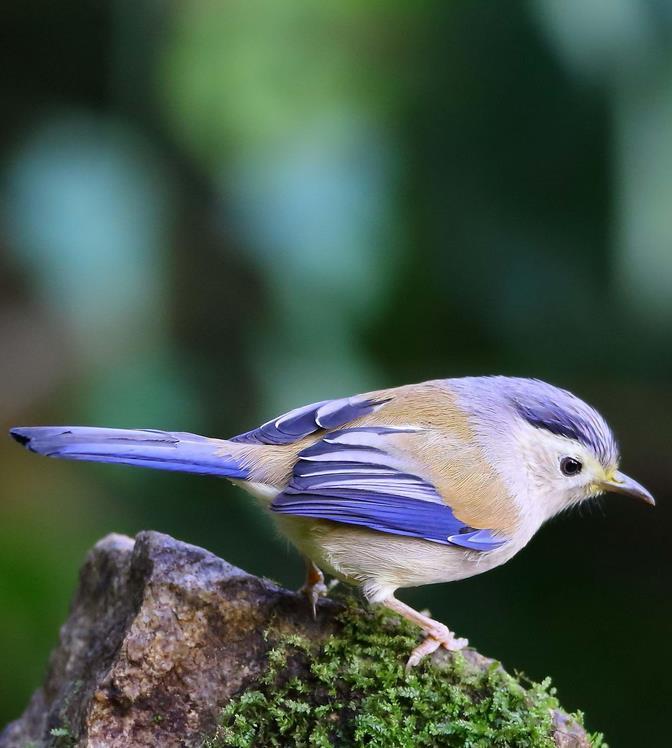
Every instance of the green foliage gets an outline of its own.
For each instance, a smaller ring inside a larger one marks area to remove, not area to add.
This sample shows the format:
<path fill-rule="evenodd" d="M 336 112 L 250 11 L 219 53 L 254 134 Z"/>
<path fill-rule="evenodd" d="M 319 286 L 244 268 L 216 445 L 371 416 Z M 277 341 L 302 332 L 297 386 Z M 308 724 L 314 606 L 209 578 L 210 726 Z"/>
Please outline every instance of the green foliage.
<path fill-rule="evenodd" d="M 418 643 L 416 629 L 381 612 L 356 612 L 351 605 L 341 616 L 343 628 L 317 649 L 301 636 L 276 636 L 272 631 L 267 634 L 274 644 L 268 656 L 268 667 L 255 690 L 248 690 L 224 707 L 216 735 L 204 744 L 209 748 L 252 748 L 256 746 L 288 746 L 324 748 L 331 746 L 367 746 L 380 747 L 423 746 L 553 748 L 551 710 L 559 706 L 549 680 L 524 687 L 496 663 L 483 670 L 472 665 L 459 653 L 443 667 L 434 667 L 425 662 L 408 674 L 403 667 L 411 649 Z M 592 738 L 593 748 L 607 748 L 598 734 Z"/>
<path fill-rule="evenodd" d="M 50 735 L 55 738 L 54 745 L 58 748 L 71 748 L 77 743 L 76 739 L 72 734 L 69 726 L 65 725 L 64 726 L 52 728 L 50 731 Z"/>

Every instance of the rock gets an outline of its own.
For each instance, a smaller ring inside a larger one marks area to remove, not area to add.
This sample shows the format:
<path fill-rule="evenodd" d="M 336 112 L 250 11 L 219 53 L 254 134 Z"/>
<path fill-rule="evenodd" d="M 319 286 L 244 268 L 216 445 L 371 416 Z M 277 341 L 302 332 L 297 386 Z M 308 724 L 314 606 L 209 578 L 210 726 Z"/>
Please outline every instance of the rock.
<path fill-rule="evenodd" d="M 93 748 L 131 746 L 199 746 L 214 733 L 221 710 L 234 697 L 255 687 L 267 667 L 271 642 L 265 633 L 272 628 L 276 636 L 298 634 L 316 646 L 343 627 L 338 617 L 344 605 L 327 599 L 320 603 L 318 619 L 314 621 L 304 598 L 233 566 L 202 549 L 155 532 L 142 532 L 134 539 L 112 534 L 98 542 L 87 556 L 69 617 L 60 632 L 60 643 L 51 656 L 45 682 L 33 696 L 24 714 L 0 733 L 0 748 L 87 746 Z M 582 748 L 591 744 L 584 730 L 563 712 L 554 710 L 552 731 L 554 743 L 562 748 Z M 494 662 L 470 650 L 465 657 L 472 667 L 487 670 Z M 300 678 L 309 667 L 306 661 L 296 661 L 293 673 Z M 452 656 L 441 651 L 434 657 L 438 667 Z"/>
<path fill-rule="evenodd" d="M 267 647 L 262 635 L 273 617 L 281 617 L 284 627 L 318 637 L 327 635 L 329 627 L 313 622 L 302 597 L 246 573 L 204 550 L 155 532 L 142 532 L 135 541 L 125 536 L 109 535 L 94 546 L 81 570 L 79 587 L 67 622 L 61 629 L 60 644 L 52 655 L 45 684 L 35 693 L 25 714 L 0 734 L 0 746 L 22 748 L 31 740 L 46 745 L 56 744 L 59 737 L 70 737 L 88 746 L 170 746 L 200 744 L 203 735 L 212 732 L 220 707 L 261 672 Z"/>

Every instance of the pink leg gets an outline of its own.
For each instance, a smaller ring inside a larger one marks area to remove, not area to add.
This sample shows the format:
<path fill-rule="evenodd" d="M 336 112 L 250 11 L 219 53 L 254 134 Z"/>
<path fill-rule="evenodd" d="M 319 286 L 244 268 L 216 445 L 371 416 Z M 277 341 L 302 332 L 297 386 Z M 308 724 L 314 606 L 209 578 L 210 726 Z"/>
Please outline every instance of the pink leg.
<path fill-rule="evenodd" d="M 317 603 L 320 597 L 326 596 L 327 592 L 327 587 L 324 581 L 324 576 L 320 569 L 309 559 L 306 558 L 306 581 L 299 591 L 306 596 L 311 606 L 313 618 L 316 619 L 317 615 Z"/>
<path fill-rule="evenodd" d="M 445 625 L 426 616 L 391 596 L 381 603 L 418 626 L 426 633 L 426 639 L 412 651 L 406 666 L 407 670 L 415 666 L 426 656 L 432 653 L 441 646 L 450 651 L 458 651 L 468 645 L 468 640 L 463 638 L 457 638 Z"/>

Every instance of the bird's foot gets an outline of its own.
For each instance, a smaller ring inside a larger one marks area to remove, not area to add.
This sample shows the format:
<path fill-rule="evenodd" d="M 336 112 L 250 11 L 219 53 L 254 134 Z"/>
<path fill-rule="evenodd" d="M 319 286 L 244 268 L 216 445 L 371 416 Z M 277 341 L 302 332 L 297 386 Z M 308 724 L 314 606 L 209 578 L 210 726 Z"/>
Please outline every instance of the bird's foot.
<path fill-rule="evenodd" d="M 328 589 L 322 572 L 310 559 L 306 559 L 306 580 L 303 586 L 299 590 L 307 599 L 311 607 L 313 619 L 316 620 L 317 616 L 317 605 L 319 598 L 327 595 Z"/>
<path fill-rule="evenodd" d="M 438 622 L 433 622 L 434 625 L 426 629 L 426 637 L 424 641 L 413 650 L 406 664 L 406 670 L 409 671 L 420 663 L 426 656 L 431 654 L 440 647 L 442 647 L 449 651 L 458 651 L 464 648 L 468 645 L 468 639 L 456 637 L 445 625 Z"/>
<path fill-rule="evenodd" d="M 468 640 L 456 637 L 445 624 L 438 622 L 427 615 L 417 611 L 397 599 L 393 595 L 383 600 L 382 604 L 394 611 L 421 628 L 425 635 L 425 640 L 413 650 L 406 665 L 407 671 L 419 664 L 423 658 L 442 647 L 450 651 L 459 651 L 468 645 Z"/>
<path fill-rule="evenodd" d="M 309 602 L 314 620 L 317 618 L 317 604 L 320 598 L 326 596 L 328 592 L 328 588 L 324 581 L 319 581 L 312 583 L 307 582 L 299 589 L 299 593 L 303 594 Z"/>

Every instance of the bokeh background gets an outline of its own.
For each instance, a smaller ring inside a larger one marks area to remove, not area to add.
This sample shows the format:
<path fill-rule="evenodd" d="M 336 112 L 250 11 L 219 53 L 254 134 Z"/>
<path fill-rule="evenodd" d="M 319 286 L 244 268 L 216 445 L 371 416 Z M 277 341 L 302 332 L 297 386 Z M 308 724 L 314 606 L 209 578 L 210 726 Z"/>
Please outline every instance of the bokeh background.
<path fill-rule="evenodd" d="M 672 653 L 670 441 L 672 389 L 672 3 L 661 0 L 533 0 L 529 2 L 343 1 L 216 0 L 73 2 L 27 1 L 3 5 L 0 48 L 0 426 L 59 423 L 165 428 L 227 437 L 304 402 L 431 378 L 494 372 L 541 377 L 576 391 L 605 412 L 620 438 L 626 470 L 648 486 L 660 501 L 655 511 L 619 496 L 550 523 L 509 565 L 476 579 L 402 594 L 413 605 L 427 606 L 484 652 L 537 680 L 551 674 L 566 707 L 584 709 L 590 729 L 605 731 L 612 746 L 663 745 L 668 734 Z M 17 716 L 41 679 L 87 549 L 103 534 L 153 528 L 204 546 L 249 570 L 298 586 L 303 567 L 247 498 L 223 481 L 117 467 L 39 460 L 0 438 L 0 724 Z"/>

